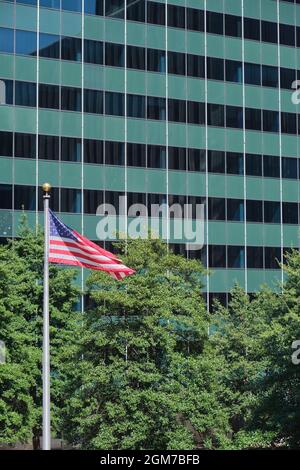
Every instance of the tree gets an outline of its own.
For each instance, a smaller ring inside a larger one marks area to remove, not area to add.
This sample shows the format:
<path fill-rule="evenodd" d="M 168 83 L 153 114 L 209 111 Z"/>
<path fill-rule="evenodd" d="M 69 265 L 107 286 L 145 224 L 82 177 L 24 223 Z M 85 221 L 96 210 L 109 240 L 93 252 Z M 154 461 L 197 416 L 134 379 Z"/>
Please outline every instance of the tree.
<path fill-rule="evenodd" d="M 203 268 L 200 262 L 169 253 L 165 244 L 158 240 L 131 240 L 121 246 L 122 258 L 127 265 L 135 269 L 138 273 L 119 282 L 102 273 L 93 273 L 87 282 L 94 305 L 84 316 L 81 344 L 78 353 L 78 368 L 69 368 L 68 389 L 65 394 L 68 398 L 64 412 L 64 425 L 66 436 L 72 444 L 87 449 L 192 449 L 196 447 L 211 446 L 222 440 L 228 430 L 226 412 L 221 409 L 219 396 L 223 395 L 218 380 L 220 361 L 211 362 L 205 352 L 208 328 L 208 316 L 201 293 Z"/>
<path fill-rule="evenodd" d="M 5 343 L 7 355 L 5 364 L 0 365 L 0 443 L 11 444 L 33 438 L 36 444 L 41 431 L 41 373 L 42 339 L 43 253 L 43 236 L 41 230 L 36 234 L 31 232 L 23 221 L 19 239 L 9 242 L 0 248 L 0 339 Z M 64 378 L 62 365 L 71 354 L 78 328 L 78 316 L 74 311 L 74 306 L 78 299 L 78 290 L 74 284 L 74 271 L 51 266 L 50 271 L 51 364 L 52 370 L 51 387 L 53 410 L 53 430 L 59 430 L 60 418 L 58 411 L 63 400 L 62 389 Z"/>

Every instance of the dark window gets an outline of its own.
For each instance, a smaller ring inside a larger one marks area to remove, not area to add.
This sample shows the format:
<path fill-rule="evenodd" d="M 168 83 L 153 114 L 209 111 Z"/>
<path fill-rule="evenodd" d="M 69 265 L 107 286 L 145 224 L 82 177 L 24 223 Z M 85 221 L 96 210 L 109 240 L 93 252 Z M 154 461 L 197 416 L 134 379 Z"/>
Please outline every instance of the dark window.
<path fill-rule="evenodd" d="M 279 178 L 280 174 L 280 160 L 278 157 L 269 155 L 264 155 L 263 158 L 263 173 L 264 177 L 268 177 Z"/>
<path fill-rule="evenodd" d="M 167 14 L 168 21 L 168 26 L 173 27 L 181 28 L 185 28 L 185 8 L 180 6 L 173 5 L 169 5 L 167 6 L 168 10 L 168 16 Z"/>
<path fill-rule="evenodd" d="M 247 221 L 250 222 L 262 222 L 263 220 L 262 201 L 248 200 L 246 202 L 246 211 Z"/>
<path fill-rule="evenodd" d="M 53 136 L 43 135 L 39 135 L 39 158 L 41 159 L 52 160 L 58 160 L 59 158 L 59 137 Z"/>
<path fill-rule="evenodd" d="M 148 49 L 147 52 L 147 70 L 150 71 L 164 73 L 166 70 L 166 62 L 165 51 L 161 50 L 152 49 Z"/>
<path fill-rule="evenodd" d="M 128 143 L 127 146 L 127 164 L 128 166 L 141 167 L 146 167 L 146 145 L 142 144 L 132 143 Z"/>
<path fill-rule="evenodd" d="M 280 44 L 284 45 L 291 46 L 295 47 L 295 26 L 284 24 L 280 24 Z"/>
<path fill-rule="evenodd" d="M 98 140 L 86 139 L 84 141 L 84 161 L 85 163 L 98 164 L 103 164 L 104 152 L 103 145 L 103 141 Z"/>
<path fill-rule="evenodd" d="M 77 138 L 72 138 L 62 137 L 61 140 L 61 160 L 63 161 L 80 162 L 81 160 L 81 139 Z"/>
<path fill-rule="evenodd" d="M 208 201 L 208 215 L 210 220 L 225 220 L 225 199 L 221 198 L 209 198 Z"/>
<path fill-rule="evenodd" d="M 262 41 L 274 43 L 277 43 L 278 41 L 277 28 L 277 24 L 275 23 L 270 22 L 266 21 L 262 21 L 261 23 L 262 33 Z"/>
<path fill-rule="evenodd" d="M 244 35 L 245 39 L 249 39 L 256 40 L 260 41 L 260 21 L 255 19 L 248 18 L 244 18 Z"/>
<path fill-rule="evenodd" d="M 224 127 L 224 105 L 216 104 L 208 104 L 207 107 L 207 111 L 208 125 L 212 126 L 223 127 Z"/>
<path fill-rule="evenodd" d="M 232 15 L 225 14 L 225 34 L 229 36 L 240 37 L 242 36 L 242 25 L 241 21 L 242 21 L 241 17 Z"/>
<path fill-rule="evenodd" d="M 103 191 L 95 190 L 86 190 L 85 188 L 84 193 L 84 213 L 89 214 L 96 214 L 98 206 L 102 205 L 104 201 L 103 195 Z"/>
<path fill-rule="evenodd" d="M 297 115 L 293 113 L 283 112 L 281 114 L 281 129 L 283 133 L 294 134 L 298 133 L 297 132 L 296 127 L 297 129 L 296 122 Z"/>
<path fill-rule="evenodd" d="M 110 43 L 106 43 L 105 46 L 105 64 L 109 66 L 124 67 L 124 50 L 125 46 L 123 45 Z"/>
<path fill-rule="evenodd" d="M 297 179 L 298 177 L 298 159 L 296 158 L 292 158 L 282 157 L 282 177 L 284 178 L 293 179 Z"/>
<path fill-rule="evenodd" d="M 206 22 L 207 20 L 207 32 L 209 33 L 222 35 L 224 34 L 223 15 L 224 14 L 212 12 L 207 11 L 206 13 L 207 17 Z"/>
<path fill-rule="evenodd" d="M 261 85 L 261 66 L 256 64 L 249 63 L 245 63 L 244 67 L 245 81 L 246 84 L 255 85 Z"/>
<path fill-rule="evenodd" d="M 144 96 L 128 94 L 127 97 L 127 113 L 128 117 L 139 118 L 145 118 L 146 116 L 146 99 Z"/>
<path fill-rule="evenodd" d="M 169 121 L 177 122 L 181 122 L 185 123 L 186 121 L 186 102 L 182 100 L 174 99 L 168 99 L 168 117 Z"/>
<path fill-rule="evenodd" d="M 168 168 L 171 170 L 180 170 L 185 171 L 186 169 L 186 150 L 185 148 L 175 147 L 169 147 L 168 152 L 168 161 L 169 163 Z"/>
<path fill-rule="evenodd" d="M 12 185 L 0 184 L 0 208 L 3 209 L 12 209 Z"/>
<path fill-rule="evenodd" d="M 262 65 L 262 84 L 263 86 L 274 87 L 278 87 L 278 68 L 269 66 Z"/>
<path fill-rule="evenodd" d="M 224 59 L 214 58 L 207 57 L 207 77 L 208 79 L 219 80 L 224 80 Z"/>
<path fill-rule="evenodd" d="M 286 224 L 298 224 L 298 204 L 296 203 L 287 202 L 283 202 L 282 206 L 283 214 L 283 223 Z"/>
<path fill-rule="evenodd" d="M 290 90 L 292 89 L 292 84 L 296 78 L 296 73 L 294 69 L 281 68 L 280 71 L 280 84 L 281 88 L 287 89 Z"/>
<path fill-rule="evenodd" d="M 243 108 L 235 106 L 226 106 L 226 127 L 237 128 L 243 128 Z"/>
<path fill-rule="evenodd" d="M 159 3 L 148 1 L 147 4 L 147 22 L 149 23 L 161 25 L 165 25 L 166 20 L 165 19 L 165 6 L 163 3 Z"/>
<path fill-rule="evenodd" d="M 243 154 L 239 153 L 227 152 L 226 155 L 226 170 L 227 174 L 230 174 L 243 175 L 244 171 L 244 167 Z"/>
<path fill-rule="evenodd" d="M 165 169 L 166 167 L 166 150 L 164 146 L 152 145 L 148 145 L 147 150 L 147 167 L 150 168 L 154 168 Z"/>
<path fill-rule="evenodd" d="M 64 10 L 77 12 L 81 12 L 82 10 L 82 6 L 81 1 L 83 0 L 62 0 L 62 9 Z"/>
<path fill-rule="evenodd" d="M 188 123 L 193 124 L 197 124 L 204 125 L 205 123 L 205 105 L 204 103 L 189 101 L 187 103 Z"/>
<path fill-rule="evenodd" d="M 248 154 L 246 156 L 246 175 L 251 176 L 262 176 L 262 155 Z"/>
<path fill-rule="evenodd" d="M 276 111 L 263 110 L 263 130 L 267 132 L 278 132 L 279 130 L 279 113 Z"/>
<path fill-rule="evenodd" d="M 245 248 L 241 246 L 229 246 L 227 247 L 228 251 L 228 255 L 227 253 L 228 259 L 228 268 L 230 268 L 241 269 L 245 267 Z"/>
<path fill-rule="evenodd" d="M 264 265 L 263 254 L 263 249 L 262 247 L 258 247 L 248 246 L 247 249 L 247 268 L 252 269 L 262 269 Z"/>
<path fill-rule="evenodd" d="M 77 88 L 69 87 L 61 87 L 61 109 L 63 110 L 76 111 L 80 112 L 81 110 L 81 89 Z"/>
<path fill-rule="evenodd" d="M 5 104 L 13 104 L 13 81 L 11 80 L 4 80 L 0 79 L 0 105 Z"/>
<path fill-rule="evenodd" d="M 200 31 L 203 32 L 204 30 L 204 14 L 203 10 L 200 10 L 191 8 L 187 8 L 187 29 L 196 31 Z"/>
<path fill-rule="evenodd" d="M 39 55 L 42 57 L 58 59 L 60 58 L 60 38 L 58 35 L 54 35 L 50 34 L 40 33 L 39 38 Z"/>
<path fill-rule="evenodd" d="M 35 186 L 31 186 L 15 185 L 14 188 L 14 209 L 17 210 L 23 210 L 34 211 L 36 208 L 36 190 Z"/>
<path fill-rule="evenodd" d="M 11 157 L 13 154 L 13 133 L 11 132 L 6 132 L 0 131 L 0 156 Z"/>
<path fill-rule="evenodd" d="M 36 84 L 32 83 L 22 82 L 17 82 L 16 80 L 15 85 L 15 105 L 34 107 L 36 106 Z"/>
<path fill-rule="evenodd" d="M 61 190 L 61 212 L 81 213 L 81 192 L 79 189 L 63 188 Z"/>
<path fill-rule="evenodd" d="M 65 60 L 73 60 L 79 62 L 81 61 L 82 55 L 82 46 L 81 39 L 78 38 L 64 37 L 61 40 L 61 58 Z"/>
<path fill-rule="evenodd" d="M 105 142 L 105 164 L 110 165 L 119 165 L 121 166 L 125 164 L 125 144 L 121 142 L 107 142 L 109 141 Z"/>
<path fill-rule="evenodd" d="M 36 32 L 17 30 L 16 31 L 16 54 L 32 55 L 36 55 L 37 47 L 37 36 Z"/>
<path fill-rule="evenodd" d="M 127 46 L 127 67 L 130 68 L 142 70 L 145 70 L 145 48 L 141 47 L 131 46 Z"/>
<path fill-rule="evenodd" d="M 265 201 L 264 204 L 264 222 L 267 223 L 274 223 L 279 224 L 280 222 L 280 204 L 279 202 L 269 201 Z"/>
<path fill-rule="evenodd" d="M 13 53 L 14 51 L 14 33 L 13 29 L 4 28 L 0 28 L 0 52 L 9 53 Z"/>
<path fill-rule="evenodd" d="M 168 72 L 172 74 L 186 75 L 186 56 L 184 53 L 172 52 L 168 52 Z"/>
<path fill-rule="evenodd" d="M 103 4 L 104 0 L 85 0 L 84 4 L 85 12 L 91 14 L 101 16 L 103 16 L 104 11 L 103 8 Z"/>
<path fill-rule="evenodd" d="M 99 64 L 103 64 L 103 43 L 98 41 L 91 40 L 85 39 L 84 42 L 84 62 L 88 63 Z"/>
<path fill-rule="evenodd" d="M 15 157 L 24 158 L 36 158 L 36 136 L 33 134 L 15 133 Z"/>
<path fill-rule="evenodd" d="M 39 84 L 39 107 L 44 108 L 48 108 L 59 109 L 59 87 L 55 85 L 51 85 Z"/>
<path fill-rule="evenodd" d="M 205 150 L 188 148 L 188 171 L 205 172 L 206 164 L 206 159 Z"/>
<path fill-rule="evenodd" d="M 255 130 L 261 130 L 261 110 L 257 109 L 247 108 L 245 110 L 245 121 L 246 121 L 245 125 L 246 129 Z"/>
<path fill-rule="evenodd" d="M 127 20 L 133 21 L 144 22 L 145 22 L 145 10 L 146 4 L 145 0 L 127 0 Z"/>
<path fill-rule="evenodd" d="M 84 92 L 84 112 L 89 113 L 99 114 L 103 114 L 103 91 L 95 90 L 89 90 L 85 89 Z"/>
<path fill-rule="evenodd" d="M 187 74 L 188 76 L 200 78 L 204 78 L 205 74 L 204 70 L 205 66 L 204 57 L 190 54 L 187 54 Z"/>
<path fill-rule="evenodd" d="M 224 174 L 225 172 L 225 153 L 221 151 L 215 151 L 209 150 L 208 153 L 208 171 L 212 173 L 219 173 Z"/>
<path fill-rule="evenodd" d="M 124 116 L 124 95 L 123 93 L 113 92 L 105 92 L 105 114 L 108 115 Z"/>
<path fill-rule="evenodd" d="M 166 102 L 165 98 L 152 97 L 148 97 L 147 100 L 147 118 L 150 119 L 161 120 L 165 120 L 166 118 Z"/>
<path fill-rule="evenodd" d="M 125 11 L 124 5 L 125 1 L 123 0 L 106 0 L 105 3 L 105 15 L 110 17 L 119 18 L 124 18 L 124 9 Z"/>
<path fill-rule="evenodd" d="M 209 248 L 209 267 L 216 268 L 225 268 L 226 266 L 226 246 L 222 245 L 210 245 Z"/>
<path fill-rule="evenodd" d="M 226 81 L 234 82 L 238 83 L 242 83 L 243 72 L 242 67 L 242 63 L 238 61 L 226 60 L 225 63 L 226 77 Z"/>
<path fill-rule="evenodd" d="M 244 201 L 239 199 L 227 199 L 227 220 L 230 221 L 244 221 Z"/>
<path fill-rule="evenodd" d="M 264 252 L 265 250 L 265 269 L 280 269 L 281 255 L 281 248 L 277 247 L 265 247 Z"/>

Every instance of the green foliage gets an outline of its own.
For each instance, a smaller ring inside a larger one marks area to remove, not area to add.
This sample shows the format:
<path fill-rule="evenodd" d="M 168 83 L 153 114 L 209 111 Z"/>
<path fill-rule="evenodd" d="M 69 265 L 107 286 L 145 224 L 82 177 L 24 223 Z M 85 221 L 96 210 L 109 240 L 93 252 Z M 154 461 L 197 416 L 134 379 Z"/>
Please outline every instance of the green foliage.
<path fill-rule="evenodd" d="M 0 442 L 11 444 L 20 441 L 26 441 L 33 436 L 41 435 L 41 363 L 42 341 L 42 306 L 43 284 L 43 237 L 41 232 L 34 234 L 26 227 L 26 220 L 22 223 L 21 232 L 22 238 L 10 242 L 6 245 L 0 247 L 0 338 L 6 345 L 6 365 L 0 365 Z M 58 428 L 59 422 L 59 417 L 56 410 L 62 400 L 61 393 L 63 382 L 62 369 L 60 365 L 71 354 L 77 327 L 77 322 L 73 307 L 78 298 L 78 292 L 73 285 L 74 271 L 66 270 L 51 266 L 50 276 L 51 355 L 52 377 L 53 421 L 54 430 Z"/>

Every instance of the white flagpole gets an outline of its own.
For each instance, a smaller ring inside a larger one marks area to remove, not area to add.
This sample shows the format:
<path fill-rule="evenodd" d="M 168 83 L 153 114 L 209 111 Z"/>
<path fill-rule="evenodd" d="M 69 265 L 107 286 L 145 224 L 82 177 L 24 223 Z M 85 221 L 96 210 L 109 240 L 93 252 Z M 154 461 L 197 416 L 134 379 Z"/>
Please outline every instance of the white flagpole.
<path fill-rule="evenodd" d="M 48 260 L 49 248 L 49 208 L 50 192 L 51 188 L 50 184 L 46 183 L 42 186 L 44 192 L 43 196 L 44 208 L 44 280 L 43 303 L 43 442 L 42 446 L 43 450 L 51 450 L 50 410 L 50 352 L 49 329 L 49 264 Z"/>

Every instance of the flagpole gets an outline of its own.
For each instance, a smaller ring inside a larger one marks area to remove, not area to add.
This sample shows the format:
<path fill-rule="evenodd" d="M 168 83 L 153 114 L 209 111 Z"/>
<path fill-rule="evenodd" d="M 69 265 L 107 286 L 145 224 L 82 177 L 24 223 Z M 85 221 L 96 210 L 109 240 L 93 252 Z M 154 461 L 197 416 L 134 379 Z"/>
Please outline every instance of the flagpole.
<path fill-rule="evenodd" d="M 49 205 L 51 185 L 45 182 L 42 187 L 44 192 L 43 196 L 44 208 L 44 279 L 43 302 L 43 441 L 42 446 L 43 450 L 51 450 L 50 410 L 50 352 L 49 329 L 49 263 L 48 259 L 49 243 Z"/>

